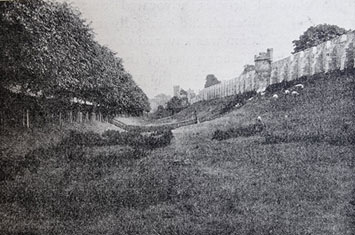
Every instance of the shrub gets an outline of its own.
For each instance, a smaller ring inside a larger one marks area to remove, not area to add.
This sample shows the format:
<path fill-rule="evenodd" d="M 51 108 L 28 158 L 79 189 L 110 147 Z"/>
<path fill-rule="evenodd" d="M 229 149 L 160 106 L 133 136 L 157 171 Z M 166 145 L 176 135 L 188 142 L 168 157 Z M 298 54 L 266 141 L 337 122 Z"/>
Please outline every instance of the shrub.
<path fill-rule="evenodd" d="M 91 132 L 93 131 L 83 133 L 81 132 L 75 131 L 71 131 L 68 137 L 63 140 L 60 144 L 60 146 L 66 146 L 64 147 L 75 146 L 99 146 L 104 145 L 104 142 L 101 136 L 97 133 Z"/>

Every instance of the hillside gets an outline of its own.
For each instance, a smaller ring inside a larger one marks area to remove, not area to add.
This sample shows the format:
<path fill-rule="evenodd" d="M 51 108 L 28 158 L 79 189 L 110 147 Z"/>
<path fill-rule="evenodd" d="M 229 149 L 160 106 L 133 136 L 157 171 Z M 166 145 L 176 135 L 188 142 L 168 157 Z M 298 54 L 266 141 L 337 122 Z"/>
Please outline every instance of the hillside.
<path fill-rule="evenodd" d="M 327 75 L 316 75 L 301 83 L 305 86 L 297 96 L 285 95 L 283 89 L 257 96 L 242 106 L 212 120 L 174 130 L 174 139 L 171 145 L 134 156 L 124 152 L 120 146 L 105 148 L 93 145 L 82 150 L 78 147 L 72 152 L 54 148 L 45 160 L 41 160 L 36 170 L 26 168 L 12 177 L 1 181 L 0 229 L 1 234 L 193 234 L 351 234 L 354 230 L 355 202 L 354 139 L 354 104 L 355 76 L 335 72 Z M 269 136 L 288 136 L 268 143 L 266 135 L 260 134 L 248 137 L 231 138 L 223 141 L 211 140 L 215 130 L 224 130 L 253 124 L 259 115 L 265 122 Z M 280 96 L 277 100 L 271 97 L 276 93 Z"/>
<path fill-rule="evenodd" d="M 200 122 L 204 122 L 223 116 L 223 114 L 235 108 L 236 104 L 244 102 L 256 94 L 255 92 L 249 92 L 242 95 L 237 95 L 210 100 L 202 101 L 192 104 L 174 115 L 159 119 L 151 120 L 154 124 L 163 124 L 170 123 L 183 122 L 189 120 L 193 120 L 195 117 L 195 112 Z"/>

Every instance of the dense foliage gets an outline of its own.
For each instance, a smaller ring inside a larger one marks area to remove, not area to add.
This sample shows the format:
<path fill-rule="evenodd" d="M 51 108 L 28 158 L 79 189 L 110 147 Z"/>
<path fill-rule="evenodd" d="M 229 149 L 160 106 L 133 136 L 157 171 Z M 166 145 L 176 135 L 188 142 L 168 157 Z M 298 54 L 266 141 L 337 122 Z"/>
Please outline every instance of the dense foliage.
<path fill-rule="evenodd" d="M 171 112 L 172 115 L 181 111 L 185 106 L 186 102 L 183 101 L 187 99 L 181 98 L 174 96 L 172 99 L 167 102 L 167 107 L 166 109 Z"/>
<path fill-rule="evenodd" d="M 156 119 L 158 119 L 170 116 L 172 115 L 171 111 L 168 110 L 161 105 L 160 104 L 157 108 L 157 110 L 153 113 L 152 117 Z"/>
<path fill-rule="evenodd" d="M 294 49 L 293 53 L 296 53 L 320 44 L 323 42 L 327 41 L 344 34 L 348 32 L 346 29 L 338 27 L 339 26 L 334 25 L 324 24 L 319 24 L 321 25 L 313 26 L 309 27 L 299 38 L 298 40 L 291 41 L 294 45 Z"/>
<path fill-rule="evenodd" d="M 204 87 L 205 88 L 221 83 L 215 76 L 216 75 L 210 74 L 206 76 L 206 81 Z"/>
<path fill-rule="evenodd" d="M 20 89 L 22 93 L 31 93 L 46 98 L 53 97 L 57 99 L 68 101 L 74 97 L 91 102 L 111 112 L 140 114 L 144 111 L 149 111 L 149 103 L 147 97 L 132 79 L 131 75 L 124 70 L 121 59 L 107 47 L 101 45 L 94 40 L 93 32 L 89 25 L 82 18 L 79 12 L 66 3 L 58 3 L 39 0 L 3 2 L 0 3 L 0 39 L 2 43 L 0 50 L 0 85 L 3 87 Z"/>
<path fill-rule="evenodd" d="M 152 117 L 157 119 L 167 117 L 175 114 L 179 112 L 190 105 L 187 98 L 185 97 L 178 97 L 174 96 L 167 102 L 166 107 L 159 105 L 157 109 L 153 114 Z"/>

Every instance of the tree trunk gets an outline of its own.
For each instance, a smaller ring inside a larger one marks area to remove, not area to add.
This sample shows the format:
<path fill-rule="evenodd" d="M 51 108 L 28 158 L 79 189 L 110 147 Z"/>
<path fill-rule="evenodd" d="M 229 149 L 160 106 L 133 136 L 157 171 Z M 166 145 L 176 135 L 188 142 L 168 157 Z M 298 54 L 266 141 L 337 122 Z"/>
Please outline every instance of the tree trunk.
<path fill-rule="evenodd" d="M 28 108 L 26 111 L 26 124 L 27 128 L 30 128 L 30 114 Z"/>
<path fill-rule="evenodd" d="M 60 111 L 59 116 L 59 125 L 62 126 L 62 113 Z"/>
<path fill-rule="evenodd" d="M 80 123 L 80 116 L 81 112 L 79 111 L 78 110 L 77 117 L 77 122 Z"/>
<path fill-rule="evenodd" d="M 69 115 L 69 122 L 72 123 L 73 121 L 73 112 L 74 111 L 70 110 Z"/>
<path fill-rule="evenodd" d="M 25 127 L 26 125 L 26 114 L 25 110 L 23 110 L 22 115 L 22 126 Z"/>

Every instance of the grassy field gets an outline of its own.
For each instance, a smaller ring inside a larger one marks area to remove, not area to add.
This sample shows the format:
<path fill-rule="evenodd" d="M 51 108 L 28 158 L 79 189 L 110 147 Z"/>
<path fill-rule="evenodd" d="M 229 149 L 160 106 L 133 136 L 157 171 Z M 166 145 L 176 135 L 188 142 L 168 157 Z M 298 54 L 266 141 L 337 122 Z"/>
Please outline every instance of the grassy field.
<path fill-rule="evenodd" d="M 9 174 L 0 181 L 0 234 L 194 234 L 204 235 L 212 234 L 355 234 L 355 176 L 354 143 L 351 137 L 355 132 L 354 123 L 354 103 L 355 77 L 351 75 L 339 75 L 335 74 L 316 76 L 304 84 L 299 96 L 286 96 L 282 90 L 256 97 L 239 109 L 235 109 L 214 120 L 173 130 L 174 138 L 171 145 L 153 150 L 137 149 L 130 146 L 81 146 L 74 143 L 63 146 L 53 146 L 48 149 L 38 149 L 26 154 L 26 158 L 37 160 L 7 167 Z M 261 116 L 267 127 L 267 135 L 259 134 L 247 137 L 230 138 L 222 141 L 212 140 L 214 131 L 247 126 L 254 123 L 257 116 Z M 272 143 L 266 141 L 266 136 L 287 136 Z M 17 155 L 10 156 L 2 154 L 1 159 L 8 158 L 17 159 Z M 271 97 L 275 92 L 280 97 L 276 100 Z"/>

